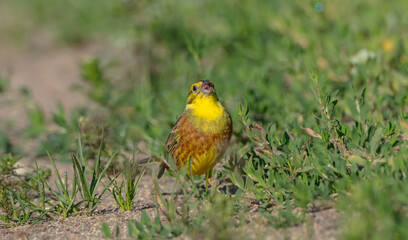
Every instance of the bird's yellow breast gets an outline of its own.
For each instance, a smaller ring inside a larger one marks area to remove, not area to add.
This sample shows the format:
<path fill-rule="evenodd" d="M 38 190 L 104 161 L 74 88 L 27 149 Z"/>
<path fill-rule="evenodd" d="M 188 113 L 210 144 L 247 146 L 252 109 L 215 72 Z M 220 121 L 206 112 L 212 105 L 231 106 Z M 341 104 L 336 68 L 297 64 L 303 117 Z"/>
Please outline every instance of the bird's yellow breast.
<path fill-rule="evenodd" d="M 192 104 L 188 104 L 186 108 L 191 109 L 194 116 L 198 118 L 207 119 L 205 120 L 213 121 L 221 117 L 223 114 L 224 109 L 216 97 L 212 96 L 197 96 L 195 100 Z"/>
<path fill-rule="evenodd" d="M 212 96 L 197 96 L 194 102 L 186 106 L 186 110 L 189 110 L 190 114 L 189 115 L 190 120 L 193 126 L 201 131 L 201 132 L 206 133 L 215 134 L 223 132 L 227 128 L 230 123 L 229 115 L 221 104 L 216 97 Z"/>

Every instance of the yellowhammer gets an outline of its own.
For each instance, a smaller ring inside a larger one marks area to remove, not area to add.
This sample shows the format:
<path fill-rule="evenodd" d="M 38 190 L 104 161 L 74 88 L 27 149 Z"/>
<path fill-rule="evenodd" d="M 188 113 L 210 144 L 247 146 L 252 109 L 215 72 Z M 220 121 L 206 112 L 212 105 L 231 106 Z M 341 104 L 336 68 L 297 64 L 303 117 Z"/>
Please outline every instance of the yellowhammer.
<path fill-rule="evenodd" d="M 208 80 L 201 80 L 191 85 L 185 109 L 176 122 L 166 142 L 165 147 L 172 157 L 178 169 L 181 169 L 187 162 L 187 174 L 191 171 L 193 175 L 201 175 L 206 174 L 210 179 L 212 170 L 216 164 L 222 157 L 228 146 L 232 131 L 232 121 L 229 113 L 219 101 L 212 82 Z M 158 175 L 159 179 L 167 167 L 163 162 Z M 191 170 L 188 168 L 191 164 Z M 187 161 L 191 161 L 189 165 Z"/>

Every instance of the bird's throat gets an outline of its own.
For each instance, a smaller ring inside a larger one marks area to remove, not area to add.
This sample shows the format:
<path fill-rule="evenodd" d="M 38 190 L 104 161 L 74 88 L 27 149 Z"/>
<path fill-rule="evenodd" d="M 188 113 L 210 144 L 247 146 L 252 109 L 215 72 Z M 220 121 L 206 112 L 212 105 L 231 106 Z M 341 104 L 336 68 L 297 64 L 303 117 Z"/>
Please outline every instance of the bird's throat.
<path fill-rule="evenodd" d="M 201 119 L 209 121 L 215 121 L 223 116 L 224 109 L 216 97 L 212 96 L 197 96 L 195 100 L 190 104 L 188 104 L 185 108 L 191 110 L 192 114 L 195 118 Z"/>

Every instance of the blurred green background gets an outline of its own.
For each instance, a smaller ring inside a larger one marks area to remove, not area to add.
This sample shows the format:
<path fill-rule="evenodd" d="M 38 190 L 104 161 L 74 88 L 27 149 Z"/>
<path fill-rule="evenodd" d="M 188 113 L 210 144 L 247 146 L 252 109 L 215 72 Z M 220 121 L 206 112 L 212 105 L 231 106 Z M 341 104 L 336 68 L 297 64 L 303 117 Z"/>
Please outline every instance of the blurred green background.
<path fill-rule="evenodd" d="M 41 156 L 47 151 L 63 156 L 75 148 L 75 136 L 78 123 L 88 147 L 89 154 L 93 154 L 98 145 L 102 123 L 108 129 L 105 150 L 108 154 L 115 150 L 132 151 L 134 144 L 142 142 L 147 146 L 140 151 L 149 154 L 161 155 L 169 131 L 185 105 L 189 86 L 200 78 L 213 80 L 220 99 L 231 113 L 234 121 L 234 139 L 229 154 L 236 153 L 243 157 L 255 151 L 249 147 L 258 144 L 248 140 L 245 124 L 239 115 L 239 105 L 247 106 L 249 110 L 248 119 L 265 127 L 272 126 L 277 139 L 287 136 L 291 139 L 302 138 L 298 148 L 287 148 L 288 159 L 302 151 L 319 159 L 335 155 L 345 163 L 373 173 L 346 173 L 335 179 L 333 183 L 346 179 L 343 186 L 329 187 L 329 194 L 352 193 L 352 197 L 343 199 L 339 208 L 355 220 L 353 213 L 361 211 L 358 222 L 353 220 L 345 235 L 349 239 L 393 237 L 401 240 L 408 234 L 402 227 L 407 223 L 408 197 L 398 192 L 408 192 L 406 176 L 407 121 L 408 85 L 408 14 L 408 1 L 402 0 L 389 1 L 371 0 L 358 1 L 346 0 L 311 1 L 267 1 L 263 0 L 189 1 L 105 0 L 93 1 L 71 0 L 0 1 L 0 39 L 4 43 L 25 47 L 35 36 L 43 34 L 51 37 L 54 48 L 66 47 L 79 48 L 84 45 L 101 44 L 106 48 L 106 53 L 78 64 L 89 103 L 98 105 L 98 111 L 88 111 L 87 104 L 70 113 L 68 118 L 62 106 L 53 116 L 53 122 L 60 126 L 57 131 L 44 130 L 49 123 L 41 118 L 41 112 L 31 114 L 32 127 L 39 127 L 30 137 L 44 136 L 35 151 Z M 313 129 L 324 140 L 311 140 L 302 127 Z M 388 172 L 370 165 L 378 160 Z M 389 159 L 400 159 L 400 168 L 396 167 Z M 340 142 L 347 154 L 337 148 L 336 141 Z M 315 192 L 311 199 L 319 198 L 323 193 Z M 372 177 L 377 180 L 367 183 L 362 180 Z M 324 147 L 318 151 L 313 147 L 320 144 Z M 378 229 L 383 219 L 387 224 Z M 311 75 L 319 77 L 315 84 Z M 372 234 L 375 230 L 382 234 Z"/>

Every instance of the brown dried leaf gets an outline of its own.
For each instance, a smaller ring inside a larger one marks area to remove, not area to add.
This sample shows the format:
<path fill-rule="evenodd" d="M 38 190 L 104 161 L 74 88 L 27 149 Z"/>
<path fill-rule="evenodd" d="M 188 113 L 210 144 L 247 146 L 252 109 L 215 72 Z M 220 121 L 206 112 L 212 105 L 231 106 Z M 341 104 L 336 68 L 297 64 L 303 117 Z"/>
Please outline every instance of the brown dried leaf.
<path fill-rule="evenodd" d="M 400 124 L 402 128 L 402 130 L 406 133 L 408 133 L 408 123 L 402 120 L 400 120 Z"/>
<path fill-rule="evenodd" d="M 256 148 L 254 149 L 256 152 L 263 153 L 272 154 L 272 153 L 269 149 L 265 148 Z"/>
<path fill-rule="evenodd" d="M 263 127 L 257 123 L 254 123 L 249 126 L 249 127 L 253 129 L 258 129 L 262 134 L 263 136 L 265 132 L 265 131 Z"/>
<path fill-rule="evenodd" d="M 305 128 L 301 126 L 300 127 L 308 133 L 308 135 L 309 135 L 313 137 L 315 137 L 321 139 L 322 139 L 321 135 L 317 133 L 313 130 L 310 128 Z"/>

